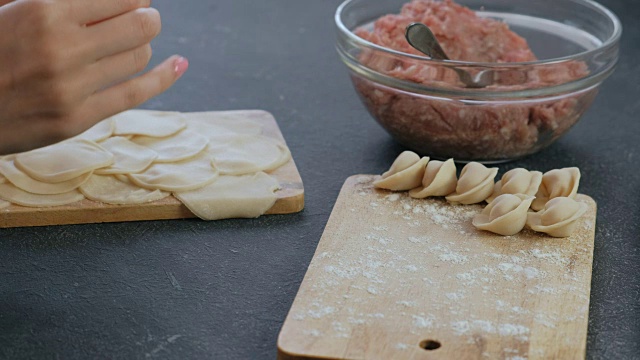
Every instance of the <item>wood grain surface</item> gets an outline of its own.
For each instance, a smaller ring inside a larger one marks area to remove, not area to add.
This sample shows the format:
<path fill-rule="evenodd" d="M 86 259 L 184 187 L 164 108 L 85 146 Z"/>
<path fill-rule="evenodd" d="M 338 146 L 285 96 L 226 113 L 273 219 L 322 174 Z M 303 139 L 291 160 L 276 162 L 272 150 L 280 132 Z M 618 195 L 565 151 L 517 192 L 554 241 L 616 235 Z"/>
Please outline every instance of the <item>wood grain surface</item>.
<path fill-rule="evenodd" d="M 143 204 L 129 205 L 112 205 L 85 199 L 79 202 L 62 206 L 43 208 L 36 208 L 14 205 L 0 210 L 0 228 L 55 225 L 112 222 L 192 218 L 196 216 L 173 195 L 158 201 Z M 293 159 L 274 171 L 269 173 L 280 181 L 281 189 L 276 192 L 277 201 L 265 214 L 284 214 L 298 212 L 304 208 L 304 190 L 302 180 Z M 274 117 L 270 113 L 260 110 L 239 110 L 225 113 L 241 113 L 248 118 L 262 123 L 264 127 L 264 135 L 283 141 L 285 140 Z"/>
<path fill-rule="evenodd" d="M 349 178 L 344 185 L 302 284 L 279 335 L 279 359 L 584 359 L 585 352 L 596 213 L 596 204 L 590 197 L 579 194 L 577 200 L 588 204 L 589 210 L 581 220 L 575 233 L 569 238 L 554 238 L 527 230 L 508 238 L 477 230 L 471 224 L 471 218 L 483 208 L 479 205 L 451 205 L 441 199 L 412 199 L 406 194 L 373 189 L 371 175 L 358 175 Z"/>

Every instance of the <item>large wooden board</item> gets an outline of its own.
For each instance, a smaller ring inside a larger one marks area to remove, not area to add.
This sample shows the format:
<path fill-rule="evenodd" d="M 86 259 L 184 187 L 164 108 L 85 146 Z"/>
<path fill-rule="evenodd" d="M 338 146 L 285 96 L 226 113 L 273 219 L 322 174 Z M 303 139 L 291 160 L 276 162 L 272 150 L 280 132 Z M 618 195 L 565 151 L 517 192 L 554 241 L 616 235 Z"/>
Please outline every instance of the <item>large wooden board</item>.
<path fill-rule="evenodd" d="M 471 218 L 483 208 L 479 205 L 451 205 L 440 199 L 412 199 L 405 193 L 395 193 L 374 189 L 370 183 L 374 176 L 358 175 L 348 179 L 343 187 L 312 261 L 279 336 L 278 345 L 280 359 L 550 359 L 583 359 L 585 353 L 596 208 L 595 202 L 588 196 L 578 195 L 577 199 L 590 207 L 571 238 L 558 239 L 526 230 L 513 236 L 504 237 L 477 230 L 471 225 Z"/>
<path fill-rule="evenodd" d="M 72 224 L 111 222 L 151 220 L 191 218 L 195 217 L 191 211 L 174 197 L 171 196 L 158 201 L 144 204 L 132 205 L 111 205 L 97 202 L 86 199 L 69 205 L 46 208 L 34 208 L 15 205 L 0 210 L 0 228 Z M 282 188 L 276 192 L 277 201 L 265 214 L 284 214 L 298 212 L 304 208 L 304 190 L 302 180 L 292 157 L 288 163 L 270 173 L 277 178 Z M 234 111 L 234 113 L 242 112 L 246 117 L 264 124 L 264 135 L 280 140 L 285 141 L 276 121 L 270 113 L 259 110 L 248 110 L 244 111 Z"/>

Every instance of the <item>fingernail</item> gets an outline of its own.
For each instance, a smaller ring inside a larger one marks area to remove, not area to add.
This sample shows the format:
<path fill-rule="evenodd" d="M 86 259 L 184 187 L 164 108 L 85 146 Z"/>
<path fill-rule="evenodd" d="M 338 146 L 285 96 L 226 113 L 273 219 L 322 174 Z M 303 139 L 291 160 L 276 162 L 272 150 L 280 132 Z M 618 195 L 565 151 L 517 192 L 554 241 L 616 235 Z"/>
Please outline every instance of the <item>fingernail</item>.
<path fill-rule="evenodd" d="M 183 57 L 180 57 L 175 61 L 174 70 L 178 78 L 182 76 L 187 70 L 189 66 L 189 63 L 187 59 Z"/>

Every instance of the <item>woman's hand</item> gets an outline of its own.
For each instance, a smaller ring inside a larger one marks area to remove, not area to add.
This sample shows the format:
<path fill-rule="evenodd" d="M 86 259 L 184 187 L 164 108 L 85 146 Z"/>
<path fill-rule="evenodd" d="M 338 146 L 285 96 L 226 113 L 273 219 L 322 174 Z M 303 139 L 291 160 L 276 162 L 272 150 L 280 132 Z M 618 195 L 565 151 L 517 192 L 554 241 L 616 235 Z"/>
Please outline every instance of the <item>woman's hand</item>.
<path fill-rule="evenodd" d="M 147 73 L 133 77 L 147 66 L 151 56 L 150 41 L 159 34 L 161 27 L 160 15 L 155 9 L 149 8 L 150 0 L 18 0 L 14 1 L 0 0 L 0 154 L 22 151 L 56 142 L 80 133 L 105 118 L 138 105 L 168 89 L 189 67 L 186 59 L 174 55 Z"/>

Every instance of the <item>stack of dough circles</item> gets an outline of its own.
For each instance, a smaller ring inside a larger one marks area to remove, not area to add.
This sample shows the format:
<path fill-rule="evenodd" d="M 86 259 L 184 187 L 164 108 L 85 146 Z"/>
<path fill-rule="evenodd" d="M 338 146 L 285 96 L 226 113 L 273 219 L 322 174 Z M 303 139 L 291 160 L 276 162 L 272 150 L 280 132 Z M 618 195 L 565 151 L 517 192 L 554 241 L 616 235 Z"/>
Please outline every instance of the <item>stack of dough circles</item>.
<path fill-rule="evenodd" d="M 162 199 L 170 195 L 170 193 L 158 189 L 152 190 L 140 187 L 133 184 L 125 178 L 120 178 L 115 176 L 101 175 L 94 175 L 85 183 L 80 186 L 80 191 L 89 199 L 110 204 L 136 204 L 154 201 Z"/>
<path fill-rule="evenodd" d="M 185 118 L 182 114 L 175 112 L 146 111 L 142 110 L 130 110 L 111 117 L 115 124 L 114 135 L 126 135 L 160 137 L 166 137 L 172 135 L 187 127 Z"/>
<path fill-rule="evenodd" d="M 189 113 L 189 128 L 197 132 L 202 135 L 212 138 L 217 142 L 222 138 L 226 138 L 241 135 L 258 135 L 262 134 L 262 127 L 256 122 L 246 118 L 246 112 L 228 111 L 219 114 L 216 118 L 215 122 L 211 121 L 210 113 L 202 112 Z"/>
<path fill-rule="evenodd" d="M 6 208 L 10 206 L 11 204 L 10 202 L 0 199 L 0 209 Z M 0 184 L 2 184 L 6 182 L 6 180 L 1 174 L 0 176 Z"/>
<path fill-rule="evenodd" d="M 158 163 L 152 164 L 149 168 L 142 172 L 128 175 L 129 179 L 138 186 L 149 189 L 158 189 L 166 191 L 184 191 L 193 190 L 204 186 L 212 182 L 218 177 L 219 173 L 212 165 L 210 159 L 204 154 L 194 158 L 177 162 L 163 163 Z"/>
<path fill-rule="evenodd" d="M 485 202 L 489 205 L 473 218 L 472 224 L 478 229 L 506 236 L 513 235 L 521 231 L 525 227 L 557 237 L 567 237 L 571 235 L 579 218 L 585 213 L 587 206 L 574 200 L 577 194 L 581 171 L 575 167 L 551 170 L 544 174 L 522 168 L 516 168 L 506 172 L 501 179 L 493 183 L 499 168 L 488 168 L 477 162 L 470 162 L 464 166 L 458 179 L 454 159 L 444 161 L 432 160 L 410 151 L 404 151 L 394 161 L 388 171 L 373 181 L 374 187 L 393 191 L 407 190 L 410 197 L 420 199 L 431 197 L 444 197 L 449 203 L 467 205 Z M 530 210 L 543 210 L 536 213 Z"/>
<path fill-rule="evenodd" d="M 194 131 L 184 129 L 173 135 L 165 137 L 136 136 L 131 140 L 136 144 L 154 151 L 157 155 L 155 162 L 175 162 L 191 158 L 203 151 L 207 146 L 209 142 L 208 138 L 201 135 Z"/>
<path fill-rule="evenodd" d="M 16 167 L 23 171 L 32 178 L 45 182 L 50 182 L 55 183 L 69 180 L 96 169 L 108 166 L 112 164 L 114 160 L 114 155 L 94 142 L 82 139 L 73 139 L 42 148 L 16 155 L 14 160 Z"/>
<path fill-rule="evenodd" d="M 8 182 L 0 184 L 0 198 L 11 203 L 28 207 L 48 207 L 59 206 L 68 204 L 83 200 L 84 196 L 76 189 L 64 193 L 47 195 L 30 193 L 19 188 Z"/>
<path fill-rule="evenodd" d="M 213 164 L 222 174 L 229 175 L 241 175 L 243 174 L 274 170 L 288 161 L 290 157 L 288 149 L 282 144 L 262 135 L 242 135 L 234 138 L 220 145 L 210 145 L 207 151 Z"/>
<path fill-rule="evenodd" d="M 103 141 L 99 144 L 114 155 L 114 163 L 108 167 L 98 169 L 94 172 L 99 175 L 116 174 L 121 174 L 136 173 L 142 171 L 148 167 L 158 158 L 158 154 L 153 150 L 143 146 L 138 145 L 121 136 L 114 136 Z"/>
<path fill-rule="evenodd" d="M 77 139 L 83 139 L 91 141 L 98 142 L 102 141 L 112 136 L 115 128 L 115 123 L 111 117 L 100 122 L 81 134 L 75 137 Z"/>
<path fill-rule="evenodd" d="M 100 122 L 82 134 L 53 145 L 23 153 L 0 157 L 0 208 L 10 208 L 10 204 L 33 207 L 46 207 L 70 204 L 85 199 L 108 204 L 121 205 L 138 204 L 157 201 L 172 195 L 186 205 L 195 215 L 207 220 L 235 217 L 256 217 L 267 211 L 275 202 L 279 183 L 269 172 L 276 170 L 291 159 L 290 151 L 283 142 L 263 134 L 262 111 L 238 111 L 189 113 L 131 110 L 116 115 Z"/>
<path fill-rule="evenodd" d="M 87 172 L 72 179 L 60 182 L 45 182 L 34 179 L 16 167 L 12 156 L 8 156 L 0 160 L 0 173 L 14 185 L 24 191 L 35 194 L 48 195 L 52 195 L 59 194 L 71 191 L 77 188 L 89 179 L 93 172 Z"/>

